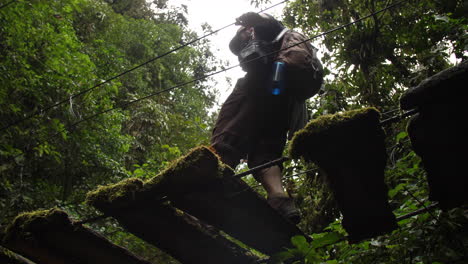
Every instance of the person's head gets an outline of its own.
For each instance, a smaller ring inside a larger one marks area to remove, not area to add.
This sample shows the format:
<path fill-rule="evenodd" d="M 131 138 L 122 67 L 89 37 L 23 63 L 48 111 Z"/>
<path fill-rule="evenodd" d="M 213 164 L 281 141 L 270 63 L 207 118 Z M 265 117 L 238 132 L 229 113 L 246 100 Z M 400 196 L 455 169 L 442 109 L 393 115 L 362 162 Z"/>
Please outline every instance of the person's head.
<path fill-rule="evenodd" d="M 242 26 L 237 30 L 236 34 L 229 44 L 229 49 L 230 47 L 231 52 L 237 56 L 239 53 L 252 38 L 253 40 L 253 27 L 246 27 Z"/>
<path fill-rule="evenodd" d="M 260 14 L 252 12 L 249 12 L 242 15 L 236 19 L 236 24 L 241 26 L 234 37 L 231 41 L 229 45 L 230 50 L 236 55 L 238 55 L 240 51 L 252 38 L 265 41 L 272 41 L 284 28 L 283 24 L 272 16 L 264 13 Z"/>
<path fill-rule="evenodd" d="M 279 33 L 284 29 L 284 25 L 279 21 L 277 20 L 272 16 L 268 14 L 264 13 L 260 14 L 258 14 L 259 18 L 251 22 L 252 23 L 255 30 L 255 37 L 258 39 L 266 41 L 270 41 L 274 40 Z"/>

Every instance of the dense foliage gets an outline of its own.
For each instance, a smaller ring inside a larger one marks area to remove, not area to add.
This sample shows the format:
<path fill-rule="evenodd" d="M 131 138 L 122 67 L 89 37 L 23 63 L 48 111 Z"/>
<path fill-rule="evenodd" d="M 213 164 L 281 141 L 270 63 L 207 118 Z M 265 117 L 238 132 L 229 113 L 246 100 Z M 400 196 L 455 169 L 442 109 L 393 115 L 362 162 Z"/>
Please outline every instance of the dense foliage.
<path fill-rule="evenodd" d="M 210 112 L 215 100 L 215 92 L 205 80 L 133 103 L 137 99 L 198 77 L 221 66 L 211 53 L 209 40 L 203 40 L 114 79 L 118 75 L 197 37 L 188 27 L 186 7 L 168 7 L 167 0 L 148 1 L 144 0 L 17 0 L 0 10 L 0 227 L 4 226 L 19 212 L 59 206 L 78 219 L 88 218 L 98 213 L 83 204 L 84 194 L 100 185 L 117 182 L 131 176 L 146 178 L 154 176 L 171 161 L 193 147 L 208 141 L 213 117 Z M 327 71 L 325 88 L 308 104 L 313 117 L 372 105 L 380 110 L 386 118 L 398 113 L 398 99 L 405 90 L 437 72 L 467 58 L 467 5 L 463 0 L 408 0 L 389 10 L 376 14 L 361 22 L 314 40 Z M 466 263 L 468 243 L 467 215 L 461 208 L 445 212 L 435 210 L 401 221 L 400 228 L 391 234 L 352 245 L 342 241 L 346 234 L 340 224 L 340 215 L 323 175 L 314 165 L 294 161 L 285 165 L 285 185 L 289 193 L 294 196 L 303 214 L 299 227 L 315 239 L 311 244 L 302 237 L 294 237 L 292 241 L 295 247 L 275 256 L 279 260 L 291 259 L 295 263 L 431 263 Z M 403 122 L 385 127 L 389 159 L 386 174 L 390 202 L 395 214 L 399 216 L 431 204 L 428 200 L 428 187 L 420 159 L 412 150 Z M 290 0 L 284 10 L 283 19 L 285 25 L 313 36 L 368 15 L 393 2 L 380 0 Z M 155 263 L 178 263 L 173 259 L 125 231 L 113 219 L 103 219 L 89 225 L 116 243 Z M 246 181 L 264 194 L 252 177 L 247 177 Z M 256 5 L 266 5 L 269 0 L 252 0 Z"/>
<path fill-rule="evenodd" d="M 120 0 L 113 1 L 91 0 L 38 1 L 17 1 L 0 10 L 0 120 L 2 129 L 19 120 L 27 119 L 0 132 L 0 223 L 4 225 L 19 212 L 57 206 L 64 208 L 78 218 L 84 218 L 94 211 L 82 205 L 84 194 L 100 185 L 116 182 L 129 176 L 148 177 L 156 173 L 168 162 L 193 147 L 207 142 L 211 117 L 209 112 L 214 103 L 215 93 L 203 80 L 132 104 L 128 103 L 156 92 L 199 77 L 205 72 L 211 71 L 219 64 L 210 51 L 208 40 L 202 41 L 164 57 L 104 84 L 101 82 L 163 54 L 197 37 L 187 26 L 186 11 L 182 8 L 168 8 L 166 1 Z M 147 250 L 147 245 L 137 240 L 116 225 L 116 223 L 96 226 L 113 240 L 149 258 L 155 257 L 154 252 Z M 97 87 L 79 96 L 74 96 L 93 87 Z"/>

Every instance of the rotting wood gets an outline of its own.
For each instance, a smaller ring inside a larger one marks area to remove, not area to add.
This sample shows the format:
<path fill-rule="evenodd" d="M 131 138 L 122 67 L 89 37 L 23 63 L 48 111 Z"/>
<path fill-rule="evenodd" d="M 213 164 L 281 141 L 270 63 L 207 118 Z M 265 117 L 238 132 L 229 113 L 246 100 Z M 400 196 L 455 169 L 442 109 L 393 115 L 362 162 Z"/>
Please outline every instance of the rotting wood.
<path fill-rule="evenodd" d="M 7 229 L 6 235 L 4 241 L 6 247 L 38 263 L 59 264 L 103 263 L 124 264 L 151 264 L 139 258 L 124 248 L 113 244 L 99 234 L 92 230 L 81 225 L 77 225 L 70 219 L 66 213 L 58 209 L 52 209 L 20 214 Z"/>

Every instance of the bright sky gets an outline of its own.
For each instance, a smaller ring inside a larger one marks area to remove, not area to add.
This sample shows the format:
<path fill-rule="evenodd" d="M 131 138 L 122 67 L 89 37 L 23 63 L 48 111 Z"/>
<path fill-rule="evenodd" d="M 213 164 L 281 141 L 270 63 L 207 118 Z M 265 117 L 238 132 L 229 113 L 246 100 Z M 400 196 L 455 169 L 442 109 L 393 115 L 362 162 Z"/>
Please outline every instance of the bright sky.
<path fill-rule="evenodd" d="M 252 11 L 256 12 L 280 2 L 280 0 L 273 0 L 272 3 L 258 8 L 250 4 L 250 0 L 170 0 L 169 4 L 176 6 L 183 4 L 188 7 L 188 12 L 189 26 L 201 35 L 204 35 L 201 26 L 204 23 L 208 23 L 214 31 L 235 22 L 235 18 L 246 12 Z M 229 60 L 231 66 L 238 64 L 237 57 L 231 53 L 228 47 L 229 42 L 232 38 L 237 30 L 238 26 L 232 26 L 223 30 L 216 34 L 209 37 L 212 43 L 212 50 L 215 56 L 224 60 Z M 216 74 L 215 79 L 218 83 L 217 89 L 219 90 L 220 96 L 218 99 L 218 105 L 221 105 L 233 89 L 227 82 L 225 78 L 231 78 L 233 86 L 236 80 L 246 74 L 238 67 L 217 75 Z M 267 11 L 270 14 L 279 19 L 285 4 L 281 4 Z"/>

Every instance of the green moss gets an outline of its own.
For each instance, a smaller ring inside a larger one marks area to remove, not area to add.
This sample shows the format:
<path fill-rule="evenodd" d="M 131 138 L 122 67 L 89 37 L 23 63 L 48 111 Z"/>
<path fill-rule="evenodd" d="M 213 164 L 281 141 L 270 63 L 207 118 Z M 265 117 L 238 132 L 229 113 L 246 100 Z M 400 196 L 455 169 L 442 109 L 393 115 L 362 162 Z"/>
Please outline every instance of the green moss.
<path fill-rule="evenodd" d="M 250 247 L 241 241 L 231 236 L 223 231 L 219 231 L 220 235 L 221 235 L 225 238 L 238 246 L 243 250 L 245 250 L 244 253 L 245 254 L 252 257 L 261 258 L 263 259 L 268 257 L 269 256 L 262 253 L 254 248 Z"/>
<path fill-rule="evenodd" d="M 380 138 L 381 132 L 380 123 L 379 125 L 380 114 L 377 109 L 371 107 L 367 108 L 329 115 L 322 116 L 308 123 L 305 128 L 297 132 L 294 136 L 289 146 L 289 153 L 292 158 L 298 158 L 303 157 L 309 160 L 315 161 L 322 158 L 335 154 L 338 152 L 343 153 L 347 150 L 357 152 L 361 146 L 355 144 L 366 144 L 366 142 L 370 144 L 374 142 L 372 137 L 375 135 Z"/>
<path fill-rule="evenodd" d="M 55 229 L 60 226 L 66 226 L 71 224 L 70 220 L 65 212 L 57 208 L 45 210 L 38 210 L 36 211 L 23 213 L 17 216 L 7 228 L 6 230 L 5 241 L 13 240 L 14 239 L 24 237 L 34 237 L 35 232 L 47 232 L 48 229 Z"/>
<path fill-rule="evenodd" d="M 21 262 L 21 260 L 19 260 L 17 254 L 1 246 L 0 247 L 0 260 L 4 261 L 8 261 L 5 263 L 24 263 L 26 262 Z M 4 263 L 3 261 L 2 263 Z"/>
<path fill-rule="evenodd" d="M 118 183 L 111 185 L 105 186 L 101 186 L 96 190 L 88 193 L 86 199 L 86 203 L 100 209 L 106 208 L 110 206 L 113 207 L 119 207 L 124 206 L 130 202 L 136 200 L 136 192 L 142 189 L 144 184 L 142 180 L 137 178 L 129 178 Z"/>
<path fill-rule="evenodd" d="M 223 177 L 226 170 L 231 170 L 226 165 L 221 162 L 218 155 L 213 152 L 209 147 L 201 146 L 191 150 L 189 153 L 172 162 L 165 170 L 145 183 L 145 188 L 154 192 L 166 192 L 167 194 L 182 193 L 198 186 Z"/>
<path fill-rule="evenodd" d="M 153 201 L 168 195 L 172 195 L 187 192 L 214 179 L 222 178 L 229 169 L 227 166 L 220 162 L 219 158 L 209 147 L 201 146 L 191 150 L 185 155 L 174 161 L 161 173 L 145 182 L 137 178 L 128 179 L 112 185 L 99 187 L 98 189 L 87 194 L 86 203 L 104 211 L 137 205 L 144 202 Z"/>

